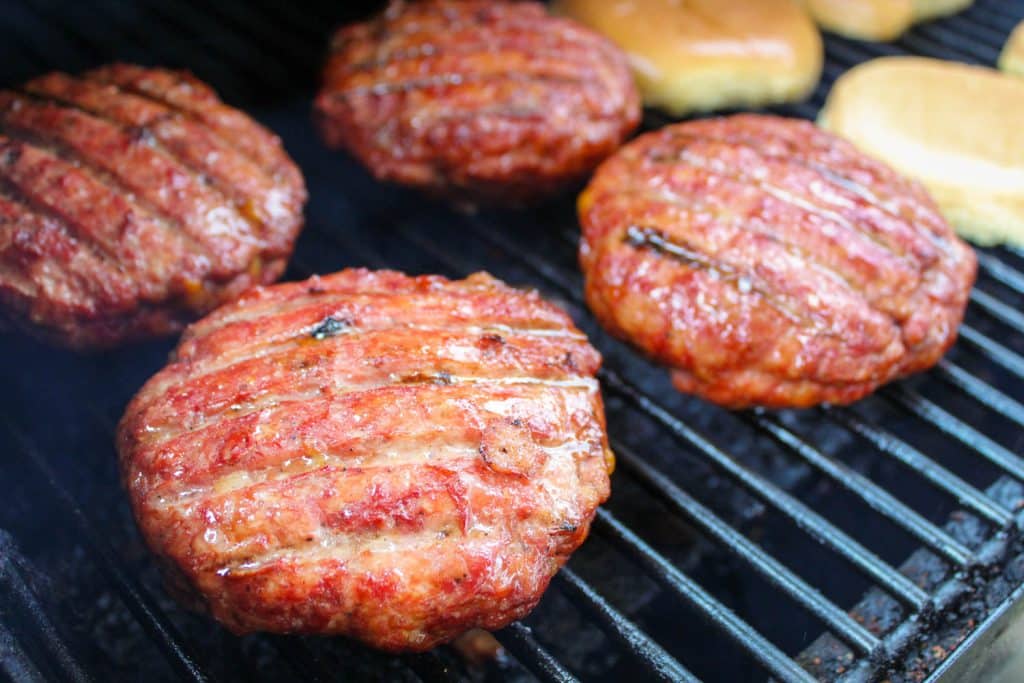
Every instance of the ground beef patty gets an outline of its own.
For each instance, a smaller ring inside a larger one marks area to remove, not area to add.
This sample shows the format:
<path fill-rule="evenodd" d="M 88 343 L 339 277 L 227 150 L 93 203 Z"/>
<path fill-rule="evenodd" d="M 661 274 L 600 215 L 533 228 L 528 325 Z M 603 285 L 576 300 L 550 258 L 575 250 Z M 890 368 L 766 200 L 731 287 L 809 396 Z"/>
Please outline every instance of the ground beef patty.
<path fill-rule="evenodd" d="M 757 115 L 742 115 L 673 125 L 640 137 L 602 165 L 578 202 L 583 234 L 580 255 L 589 305 L 608 329 L 672 368 L 675 386 L 727 406 L 806 406 L 821 402 L 846 403 L 860 398 L 887 381 L 932 366 L 954 341 L 976 271 L 975 255 L 950 229 L 922 188 L 809 122 Z"/>
<path fill-rule="evenodd" d="M 601 358 L 564 312 L 533 294 L 513 289 L 482 273 L 456 283 L 437 276 L 411 277 L 388 271 L 350 270 L 306 281 L 253 289 L 189 328 L 171 364 L 150 380 L 130 404 L 117 432 L 123 474 L 142 533 L 181 588 L 234 632 L 265 631 L 344 634 L 388 650 L 423 650 L 473 627 L 499 628 L 531 611 L 555 572 L 586 537 L 597 506 L 608 497 L 610 461 L 598 384 L 594 378 Z"/>
<path fill-rule="evenodd" d="M 115 64 L 76 77 L 57 72 L 42 76 L 15 90 L 0 91 L 0 318 L 54 344 L 80 349 L 110 347 L 129 340 L 168 334 L 249 286 L 275 280 L 283 270 L 301 224 L 306 193 L 302 177 L 275 136 L 242 113 L 224 105 L 210 88 L 187 73 Z"/>
<path fill-rule="evenodd" d="M 378 178 L 411 185 L 458 200 L 518 203 L 538 199 L 585 177 L 600 161 L 617 148 L 640 119 L 640 100 L 624 57 L 611 42 L 571 20 L 549 16 L 541 4 L 458 0 L 427 1 L 418 3 L 392 2 L 384 13 L 367 22 L 343 27 L 333 38 L 322 90 L 316 101 L 317 121 L 328 144 L 352 151 Z"/>

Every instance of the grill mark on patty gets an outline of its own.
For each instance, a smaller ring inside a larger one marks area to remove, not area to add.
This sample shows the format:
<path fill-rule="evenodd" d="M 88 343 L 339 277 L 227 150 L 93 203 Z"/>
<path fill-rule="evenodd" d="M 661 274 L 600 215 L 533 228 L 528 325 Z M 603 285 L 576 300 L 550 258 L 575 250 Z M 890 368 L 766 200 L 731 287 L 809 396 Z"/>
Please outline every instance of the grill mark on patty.
<path fill-rule="evenodd" d="M 424 383 L 413 392 L 401 392 L 401 385 L 363 386 L 325 398 L 290 400 L 276 404 L 271 419 L 262 420 L 259 409 L 236 414 L 172 436 L 147 440 L 147 459 L 136 464 L 149 472 L 144 480 L 134 481 L 133 489 L 146 495 L 165 494 L 209 485 L 211 481 L 239 472 L 280 469 L 284 462 L 307 458 L 367 458 L 373 449 L 392 449 L 396 440 L 412 446 L 450 445 L 456 437 L 463 439 L 466 446 L 477 452 L 480 441 L 497 421 L 517 421 L 530 430 L 538 447 L 562 448 L 573 440 L 571 436 L 581 404 L 589 405 L 599 388 L 593 379 L 585 394 L 577 393 L 578 387 L 504 383 L 480 383 L 470 387 L 464 383 L 437 386 Z M 395 431 L 394 424 L 402 419 L 392 406 L 414 406 L 420 400 L 433 401 L 433 408 L 460 419 L 427 422 Z M 563 438 L 537 437 L 549 428 L 554 410 L 567 427 L 558 432 Z M 369 421 L 358 420 L 342 432 L 335 419 L 352 420 L 369 407 L 379 412 Z M 264 425 L 273 425 L 277 431 L 272 435 L 265 435 Z M 190 459 L 188 454 L 197 451 L 212 455 Z M 539 421 L 532 426 L 522 415 L 533 415 Z M 374 437 L 384 425 L 386 432 Z M 462 431 L 476 436 L 460 436 Z M 292 439 L 300 433 L 301 440 Z"/>
<path fill-rule="evenodd" d="M 681 162 L 712 175 L 727 179 L 740 184 L 755 188 L 783 203 L 824 220 L 862 238 L 871 240 L 897 258 L 903 258 L 902 254 L 898 252 L 890 245 L 881 242 L 836 211 L 816 205 L 812 199 L 799 196 L 784 188 L 757 179 L 745 173 L 730 173 L 719 167 L 710 159 L 705 159 L 701 156 L 682 148 L 678 153 L 662 157 L 648 156 L 648 160 L 654 163 L 668 165 Z"/>
<path fill-rule="evenodd" d="M 155 508 L 172 508 L 196 502 L 207 503 L 218 498 L 237 494 L 265 484 L 275 485 L 320 471 L 331 472 L 343 472 L 350 469 L 388 471 L 391 467 L 417 465 L 424 461 L 423 449 L 407 448 L 396 449 L 390 443 L 382 443 L 367 451 L 346 453 L 319 452 L 304 456 L 297 456 L 284 461 L 256 468 L 245 466 L 233 469 L 227 468 L 209 471 L 200 481 L 183 481 L 177 486 L 165 487 L 167 481 L 153 488 L 146 498 L 146 505 Z M 478 445 L 465 440 L 465 443 L 446 443 L 444 448 L 430 449 L 434 456 L 429 459 L 429 464 L 450 466 L 453 462 L 462 461 L 470 462 L 479 458 Z"/>
<path fill-rule="evenodd" d="M 278 137 L 258 124 L 224 104 L 206 85 L 170 70 L 154 69 L 142 69 L 129 65 L 118 65 L 110 67 L 102 67 L 83 74 L 84 79 L 115 86 L 121 90 L 167 107 L 204 125 L 215 131 L 241 154 L 257 165 L 273 169 L 272 176 L 278 180 L 282 174 L 304 194 L 302 179 L 297 167 L 287 158 Z M 206 97 L 196 95 L 186 104 L 178 98 L 172 98 L 171 93 L 145 85 L 145 81 L 157 76 L 169 79 L 175 87 L 187 89 L 190 93 L 199 92 Z M 243 130 L 237 131 L 215 119 L 226 116 Z M 246 135 L 256 139 L 251 142 L 247 140 Z"/>
<path fill-rule="evenodd" d="M 181 239 L 195 255 L 200 258 L 206 270 L 213 261 L 210 249 L 179 226 L 178 221 L 125 186 L 117 176 L 83 158 L 73 149 L 58 140 L 39 138 L 31 131 L 6 125 L 0 119 L 0 131 L 20 143 L 51 156 L 55 159 L 68 165 L 88 179 L 95 186 L 126 205 L 125 219 L 130 220 L 137 214 L 168 235 L 173 235 L 170 240 Z M 32 205 L 73 227 L 83 243 L 95 243 L 107 256 L 115 268 L 124 270 L 124 264 L 120 254 L 116 251 L 117 241 L 96 240 L 88 235 L 81 221 L 66 214 L 57 204 L 33 201 Z M 174 274 L 164 279 L 166 286 L 165 295 L 169 293 Z M 210 274 L 204 272 L 199 275 L 205 276 Z"/>
<path fill-rule="evenodd" d="M 44 102 L 72 109 L 107 122 L 115 126 L 127 136 L 139 136 L 148 145 L 189 172 L 198 184 L 213 190 L 222 198 L 224 204 L 239 207 L 239 216 L 260 232 L 262 240 L 268 240 L 275 231 L 269 222 L 244 209 L 245 203 L 254 201 L 253 197 L 239 190 L 237 183 L 231 181 L 216 167 L 198 165 L 183 154 L 173 149 L 154 128 L 163 122 L 158 118 L 146 124 L 138 125 L 123 117 L 116 116 L 111 112 L 104 112 L 98 107 L 90 107 L 84 104 L 78 96 L 73 94 L 58 94 L 50 90 L 44 90 L 33 80 L 19 94 Z M 264 167 L 249 160 L 231 146 L 211 128 L 198 121 L 199 126 L 222 146 L 224 150 L 236 154 L 247 162 L 249 168 L 264 176 L 268 183 L 273 183 L 273 178 Z M 86 80 L 77 80 L 69 78 L 75 85 L 97 86 L 104 87 L 104 85 Z M 173 112 L 167 110 L 165 115 L 174 116 Z"/>
<path fill-rule="evenodd" d="M 172 426 L 147 424 L 148 429 L 159 433 L 159 439 L 155 436 L 147 442 L 147 446 L 155 448 L 163 445 L 182 433 L 212 426 L 223 420 L 226 414 L 232 415 L 232 419 L 241 419 L 267 409 L 275 409 L 290 403 L 310 401 L 323 396 L 326 388 L 335 399 L 372 390 L 414 385 L 445 386 L 465 385 L 506 387 L 518 385 L 533 386 L 542 386 L 552 390 L 585 390 L 593 393 L 598 387 L 596 380 L 583 378 L 577 379 L 546 379 L 525 375 L 516 377 L 506 376 L 492 378 L 449 374 L 442 375 L 441 371 L 433 373 L 416 372 L 389 378 L 384 381 L 367 381 L 356 383 L 334 382 L 329 385 L 318 384 L 306 390 L 283 395 L 279 394 L 262 395 L 258 398 L 241 403 L 233 403 L 204 413 L 192 419 L 202 418 L 203 424 L 189 427 L 179 424 Z"/>
<path fill-rule="evenodd" d="M 242 264 L 222 264 L 219 251 L 216 258 L 212 247 L 201 238 L 208 234 L 207 226 L 198 223 L 199 217 L 186 218 L 198 207 L 192 206 L 185 207 L 183 215 L 175 215 L 168 207 L 156 205 L 152 199 L 140 195 L 139 188 L 131 186 L 122 173 L 105 167 L 94 152 L 78 149 L 53 131 L 12 125 L 5 117 L 0 120 L 0 124 L 6 132 L 17 136 L 26 143 L 42 148 L 52 150 L 63 159 L 86 171 L 112 190 L 116 189 L 119 196 L 136 210 L 154 218 L 167 232 L 175 232 L 188 242 L 209 264 L 212 276 L 222 279 L 229 279 L 235 277 Z M 160 155 L 180 172 L 192 179 L 193 191 L 206 187 L 193 173 L 168 157 Z M 236 249 L 258 249 L 259 245 L 255 236 L 234 235 L 233 240 L 237 241 Z M 131 133 L 81 111 L 81 116 L 87 116 L 113 128 L 117 134 L 131 137 Z M 234 209 L 233 213 L 242 223 L 249 223 Z M 75 111 L 70 108 L 50 104 L 65 111 Z M 207 203 L 210 197 L 199 198 L 199 203 Z M 228 208 L 220 203 L 215 203 L 216 208 Z M 156 154 L 161 154 L 149 147 Z"/>
<path fill-rule="evenodd" d="M 35 261 L 40 256 L 32 250 L 41 234 L 56 233 L 55 237 L 74 252 L 67 267 L 61 267 L 57 273 L 72 292 L 83 292 L 87 298 L 83 301 L 50 299 L 72 311 L 92 311 L 101 302 L 104 307 L 116 311 L 131 310 L 131 301 L 138 293 L 138 286 L 124 275 L 116 261 L 112 261 L 90 241 L 77 238 L 65 221 L 43 209 L 38 211 L 24 195 L 19 196 L 16 189 L 0 173 L 0 210 L 6 204 L 8 208 L 0 213 L 0 228 L 7 233 L 6 244 L 0 247 L 0 263 L 12 258 L 15 263 L 8 263 L 7 277 L 18 277 L 22 295 L 31 300 L 37 296 L 42 286 L 27 271 L 45 260 Z M 21 244 L 13 238 L 13 231 L 31 230 L 33 245 Z M 32 253 L 32 262 L 26 265 L 17 254 Z M 48 245 L 55 238 L 47 236 L 43 238 Z M 16 215 L 9 218 L 5 215 L 12 210 Z"/>
<path fill-rule="evenodd" d="M 319 322 L 310 330 L 294 330 L 269 338 L 264 338 L 261 342 L 232 344 L 231 348 L 216 353 L 216 360 L 202 364 L 200 372 L 189 375 L 189 380 L 194 381 L 232 366 L 238 361 L 247 361 L 274 356 L 296 349 L 298 345 L 314 341 L 324 341 L 343 335 L 356 337 L 385 332 L 414 330 L 426 333 L 452 333 L 461 331 L 466 333 L 465 341 L 481 340 L 490 332 L 499 332 L 511 338 L 536 339 L 545 338 L 586 343 L 585 336 L 546 335 L 539 331 L 517 328 L 486 326 L 469 328 L 456 322 L 446 325 L 426 325 L 394 324 L 386 326 L 356 326 L 350 322 L 336 333 L 316 336 L 325 323 Z"/>
<path fill-rule="evenodd" d="M 670 237 L 659 229 L 645 226 L 629 225 L 622 241 L 635 249 L 646 249 L 660 255 L 669 257 L 691 268 L 708 272 L 717 280 L 728 284 L 741 293 L 754 292 L 792 323 L 804 326 L 810 326 L 811 322 L 805 315 L 784 303 L 779 293 L 768 284 L 752 273 L 739 269 L 731 264 L 706 254 L 675 237 Z M 748 282 L 749 289 L 742 283 Z M 725 277 L 716 277 L 720 273 Z"/>
<path fill-rule="evenodd" d="M 70 215 L 55 204 L 29 196 L 21 184 L 11 178 L 8 172 L 0 179 L 5 189 L 8 198 L 24 206 L 27 211 L 41 217 L 58 221 L 70 235 L 76 238 L 79 244 L 90 251 L 111 270 L 122 273 L 126 272 L 126 265 L 117 249 L 117 242 L 109 236 L 105 236 L 90 227 L 77 216 Z M 159 216 L 155 215 L 133 200 L 132 196 L 115 190 L 116 185 L 105 183 L 102 171 L 95 172 L 33 142 L 30 136 L 15 133 L 17 138 L 9 137 L 12 143 L 19 146 L 32 147 L 56 160 L 70 165 L 98 189 L 106 193 L 116 202 L 123 202 L 127 207 L 126 219 L 131 212 L 136 212 L 145 220 L 152 220 L 154 226 L 166 230 Z M 141 277 L 139 281 L 134 281 L 135 295 L 151 301 L 159 300 L 168 295 L 174 278 L 156 278 L 162 282 L 157 290 L 142 294 L 142 280 L 147 281 L 148 288 L 154 278 L 132 268 L 131 273 Z M 9 135 L 13 131 L 0 121 L 0 132 Z"/>
<path fill-rule="evenodd" d="M 785 145 L 792 156 L 791 161 L 803 161 L 807 158 L 822 159 L 822 165 L 827 172 L 835 174 L 828 164 L 829 157 L 838 156 L 843 169 L 855 170 L 871 177 L 871 185 L 882 188 L 888 185 L 895 189 L 890 199 L 899 203 L 903 200 L 908 200 L 920 193 L 919 186 L 883 164 L 859 153 L 850 143 L 834 137 L 809 122 L 802 126 L 789 127 L 775 122 L 757 121 L 755 115 L 743 115 L 747 118 L 737 138 L 746 138 L 748 129 L 754 135 L 769 132 L 773 140 Z M 942 252 L 949 255 L 955 244 L 945 230 L 946 223 L 935 206 L 929 207 L 918 201 L 909 201 L 903 206 L 921 219 L 920 222 L 927 228 L 925 238 Z M 872 191 L 870 186 L 842 176 L 846 180 L 859 187 L 868 203 L 885 211 L 889 209 L 890 201 L 884 201 Z M 904 217 L 897 210 L 893 210 L 894 216 L 906 225 L 912 222 Z M 794 137 L 799 129 L 801 137 Z"/>
<path fill-rule="evenodd" d="M 436 553 L 447 553 L 447 546 L 464 546 L 471 543 L 470 539 L 454 533 L 443 534 L 442 529 L 426 529 L 416 533 L 406 533 L 395 536 L 400 542 L 388 541 L 388 545 L 382 545 L 375 532 L 369 531 L 356 535 L 349 532 L 341 532 L 327 536 L 315 537 L 312 541 L 300 542 L 277 547 L 272 551 L 230 562 L 199 568 L 203 571 L 211 571 L 222 577 L 243 577 L 248 574 L 261 571 L 282 561 L 303 566 L 326 560 L 339 561 L 339 549 L 348 550 L 340 556 L 350 558 L 367 553 L 372 555 L 397 554 L 401 557 L 418 552 L 431 545 Z M 352 540 L 349 546 L 341 542 Z M 374 548 L 375 542 L 380 548 Z M 454 528 L 458 525 L 448 525 Z"/>
<path fill-rule="evenodd" d="M 843 285 L 850 293 L 858 298 L 869 308 L 896 322 L 896 315 L 878 307 L 876 298 L 867 296 L 867 292 L 842 271 L 841 266 L 835 266 L 820 259 L 815 252 L 808 249 L 798 242 L 785 238 L 774 232 L 753 227 L 754 221 L 745 221 L 741 216 L 729 214 L 721 206 L 708 204 L 700 198 L 692 195 L 684 195 L 669 188 L 662 187 L 662 194 L 651 192 L 646 185 L 634 185 L 625 189 L 636 193 L 642 199 L 658 203 L 663 203 L 688 211 L 703 211 L 711 214 L 725 226 L 774 242 L 784 248 L 789 255 L 802 261 L 821 275 Z M 776 298 L 781 301 L 789 296 L 775 290 L 771 290 L 776 292 Z M 842 252 L 842 244 L 836 244 L 836 251 Z M 763 283 L 767 288 L 772 289 L 767 283 Z M 694 246 L 694 251 L 701 250 Z"/>
<path fill-rule="evenodd" d="M 472 73 L 450 72 L 396 82 L 379 82 L 372 85 L 353 86 L 330 91 L 327 95 L 331 100 L 347 100 L 352 98 L 365 96 L 376 97 L 398 93 L 404 94 L 415 91 L 447 86 L 478 85 L 492 84 L 505 81 L 529 83 L 538 82 L 568 86 L 575 88 L 580 86 L 581 82 L 579 78 L 573 77 L 547 76 L 497 72 L 487 73 Z"/>
<path fill-rule="evenodd" d="M 391 469 L 409 476 L 415 472 L 423 480 L 419 483 L 407 482 L 407 487 L 398 487 L 363 503 L 355 500 L 344 501 L 338 510 L 308 509 L 306 521 L 316 521 L 317 526 L 297 535 L 288 525 L 266 523 L 270 528 L 258 537 L 245 533 L 242 537 L 251 544 L 265 543 L 267 547 L 227 561 L 225 567 L 253 569 L 266 563 L 267 558 L 279 558 L 285 553 L 292 562 L 301 562 L 318 552 L 342 553 L 343 557 L 353 555 L 362 541 L 370 541 L 392 520 L 407 528 L 395 530 L 399 537 L 424 531 L 435 533 L 443 527 L 465 533 L 469 504 L 461 494 L 465 487 L 463 476 L 474 476 L 475 461 L 467 461 L 464 466 L 456 469 L 431 465 L 403 466 Z M 348 468 L 342 471 L 326 472 L 333 477 L 335 486 L 357 485 L 372 476 L 374 469 Z M 285 482 L 278 482 L 262 488 L 279 489 L 283 484 L 302 489 L 307 481 L 313 491 L 323 485 L 324 473 L 312 472 Z M 439 498 L 446 498 L 451 502 L 429 515 L 425 506 Z M 216 507 L 198 503 L 193 509 L 214 511 Z M 224 562 L 226 553 L 217 551 L 211 554 L 220 562 Z M 440 524 L 427 526 L 430 517 L 438 517 Z M 232 549 L 243 550 L 238 543 L 230 543 Z M 253 504 L 258 495 L 241 504 Z M 285 514 L 293 511 L 284 506 Z"/>
<path fill-rule="evenodd" d="M 813 254 L 797 243 L 782 238 L 771 232 L 755 229 L 739 217 L 728 214 L 719 207 L 706 204 L 697 197 L 681 194 L 669 188 L 662 188 L 662 194 L 652 192 L 647 185 L 634 185 L 624 188 L 624 192 L 632 192 L 642 200 L 666 204 L 688 212 L 696 210 L 712 213 L 724 226 L 779 245 L 792 257 L 802 261 L 810 268 L 841 285 L 871 310 L 876 310 L 863 292 L 841 273 L 825 263 L 818 261 Z M 687 249 L 708 259 L 724 263 L 742 277 L 752 277 L 758 280 L 764 301 L 770 305 L 792 322 L 807 324 L 819 317 L 814 309 L 803 305 L 801 300 L 783 292 L 762 278 L 758 278 L 748 268 L 734 265 L 711 256 L 694 245 L 686 245 Z M 661 234 L 664 240 L 670 241 L 674 238 L 654 226 L 629 226 L 650 229 Z M 738 289 L 739 279 L 735 277 L 726 281 Z M 817 330 L 823 336 L 835 336 L 827 331 Z M 629 243 L 628 227 L 622 241 Z M 785 303 L 788 299 L 797 304 L 796 308 Z M 882 311 L 877 311 L 891 320 L 891 315 Z M 800 314 L 801 309 L 807 314 Z"/>
<path fill-rule="evenodd" d="M 795 149 L 789 140 L 778 136 L 772 139 L 785 145 L 792 153 L 788 156 L 769 153 L 760 141 L 747 136 L 725 137 L 700 136 L 674 131 L 671 138 L 682 142 L 713 143 L 728 147 L 740 147 L 752 151 L 760 157 L 811 171 L 828 182 L 830 188 L 840 194 L 844 191 L 863 200 L 871 207 L 890 217 L 899 224 L 905 237 L 916 238 L 923 232 L 926 241 L 948 255 L 950 248 L 949 241 L 933 232 L 929 221 L 923 221 L 928 229 L 919 232 L 910 227 L 908 219 L 900 214 L 897 210 L 862 183 L 837 173 L 820 162 L 805 160 Z M 868 239 L 907 261 L 907 253 L 898 244 L 887 239 L 883 241 L 880 236 L 889 237 L 890 231 L 883 226 L 877 226 L 879 235 L 866 231 L 856 230 L 849 233 Z M 863 168 L 864 172 L 869 173 L 876 182 L 881 182 L 877 169 Z M 906 182 L 901 179 L 887 178 L 889 182 L 896 180 Z M 815 198 L 824 200 L 823 196 Z M 844 160 L 849 156 L 843 155 Z"/>
<path fill-rule="evenodd" d="M 765 191 L 769 195 L 778 200 L 808 214 L 814 215 L 842 228 L 851 234 L 855 234 L 873 241 L 893 256 L 901 260 L 906 260 L 904 256 L 857 228 L 839 214 L 829 209 L 824 210 L 818 207 L 810 200 L 797 197 L 788 191 L 759 181 L 746 174 L 730 174 L 694 160 L 694 155 L 681 150 L 678 159 L 710 174 Z M 866 291 L 855 285 L 837 266 L 822 261 L 812 252 L 790 240 L 782 238 L 775 234 L 752 230 L 746 223 L 740 222 L 739 227 L 749 233 L 762 235 L 786 247 L 790 254 L 800 259 L 822 274 L 842 283 L 848 291 L 862 302 L 866 307 L 890 320 L 895 325 L 899 325 L 899 319 L 892 313 L 879 307 L 879 302 L 867 295 Z M 652 157 L 645 157 L 652 162 L 667 165 L 667 161 Z M 922 265 L 923 270 L 928 270 Z"/>
<path fill-rule="evenodd" d="M 232 199 L 210 182 L 211 178 L 204 172 L 197 172 L 157 140 L 155 135 L 146 127 L 127 126 L 115 119 L 96 113 L 72 103 L 67 103 L 48 93 L 35 93 L 23 90 L 16 90 L 17 95 L 35 102 L 45 107 L 50 106 L 108 127 L 116 134 L 131 142 L 129 147 L 150 152 L 168 164 L 168 168 L 189 178 L 191 182 L 191 191 L 199 202 L 209 202 L 217 209 L 226 208 L 239 220 L 251 228 L 261 226 L 243 214 Z M 88 164 L 103 171 L 118 182 L 129 193 L 136 196 L 148 189 L 131 186 L 122 172 L 101 167 L 94 152 L 76 149 L 62 137 L 53 138 L 38 131 L 25 129 L 31 134 L 52 142 L 76 157 L 79 164 Z M 176 221 L 179 227 L 187 233 L 192 219 L 174 216 L 168 208 L 157 206 L 152 199 L 141 199 L 171 221 Z M 238 235 L 237 239 L 240 244 L 260 248 L 259 236 L 250 230 L 248 239 Z M 198 234 L 195 238 L 200 241 L 199 236 L 205 236 L 207 232 L 205 223 L 195 227 Z"/>
<path fill-rule="evenodd" d="M 339 75 L 369 74 L 411 61 L 423 62 L 455 58 L 469 58 L 477 56 L 493 57 L 498 53 L 536 57 L 546 60 L 562 62 L 569 67 L 574 67 L 582 73 L 591 74 L 598 72 L 597 65 L 589 63 L 592 58 L 590 52 L 593 46 L 580 42 L 562 42 L 541 47 L 532 45 L 522 46 L 524 36 L 505 30 L 484 36 L 475 34 L 476 42 L 468 40 L 451 41 L 447 44 L 434 42 L 435 36 L 427 36 L 426 40 L 410 45 L 384 46 L 377 50 L 365 49 L 360 51 L 371 53 L 369 58 L 340 64 Z M 333 52 L 332 56 L 343 55 L 350 50 L 344 49 Z"/>
<path fill-rule="evenodd" d="M 277 298 L 263 302 L 248 302 L 234 310 L 221 310 L 215 319 L 209 318 L 196 324 L 186 341 L 208 338 L 237 324 L 257 325 L 263 321 L 301 312 L 307 306 L 311 307 L 330 302 L 335 306 L 333 313 L 345 317 L 360 318 L 358 311 L 343 312 L 347 303 L 353 299 L 360 305 L 373 305 L 373 301 L 363 304 L 363 298 L 374 298 L 402 300 L 405 296 L 416 295 L 402 304 L 417 306 L 425 299 L 435 304 L 435 295 L 443 295 L 447 300 L 455 299 L 472 306 L 474 299 L 486 296 L 490 299 L 497 297 L 511 306 L 520 294 L 511 291 L 491 292 L 475 289 L 450 289 L 434 292 L 425 292 L 413 290 L 394 291 L 374 290 L 355 283 L 351 286 L 339 287 L 332 286 L 319 294 L 320 300 L 312 301 L 305 290 L 296 290 L 294 295 L 282 300 Z M 532 320 L 522 322 L 533 326 L 529 328 L 483 322 L 484 326 L 511 331 L 530 332 L 536 336 L 585 339 L 582 334 L 572 334 L 564 331 L 564 319 L 561 314 L 555 314 L 552 309 L 538 306 L 532 310 Z M 497 309 L 492 313 L 480 310 L 472 312 L 475 318 L 496 318 Z M 481 323 L 459 322 L 457 318 L 453 318 L 453 324 L 472 325 Z M 543 319 L 542 314 L 549 314 L 549 319 Z"/>

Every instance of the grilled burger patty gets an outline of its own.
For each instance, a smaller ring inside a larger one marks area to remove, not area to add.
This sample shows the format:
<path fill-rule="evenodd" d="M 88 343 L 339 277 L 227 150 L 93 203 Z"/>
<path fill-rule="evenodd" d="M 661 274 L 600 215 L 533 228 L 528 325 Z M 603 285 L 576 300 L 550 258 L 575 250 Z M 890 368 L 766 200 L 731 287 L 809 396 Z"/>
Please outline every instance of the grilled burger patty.
<path fill-rule="evenodd" d="M 277 137 L 240 112 L 224 105 L 210 88 L 187 73 L 119 64 L 97 69 L 78 77 L 52 72 L 17 89 L 0 91 L 0 318 L 52 343 L 79 349 L 110 347 L 129 340 L 168 334 L 251 285 L 274 281 L 283 271 L 301 224 L 306 193 L 303 180 Z"/>
<path fill-rule="evenodd" d="M 425 650 L 472 627 L 496 629 L 530 612 L 558 568 L 584 540 L 597 506 L 608 497 L 611 464 L 596 373 L 601 359 L 565 313 L 536 295 L 513 289 L 483 273 L 458 281 L 386 271 L 349 270 L 328 276 L 252 290 L 188 328 L 171 364 L 149 381 L 130 404 L 117 432 L 122 471 L 142 533 L 181 586 L 231 630 L 345 634 L 386 650 Z"/>
<path fill-rule="evenodd" d="M 640 120 L 640 100 L 624 57 L 611 42 L 570 19 L 550 17 L 540 3 L 443 0 L 409 3 L 395 0 L 374 20 L 344 27 L 333 38 L 322 89 L 316 101 L 317 120 L 327 144 L 352 151 L 378 178 L 402 183 L 460 200 L 520 203 L 542 197 L 586 176 L 598 162 L 616 149 Z"/>
<path fill-rule="evenodd" d="M 727 406 L 806 406 L 820 402 L 849 403 L 890 380 L 932 366 L 954 341 L 976 271 L 976 258 L 968 246 L 956 237 L 922 188 L 810 123 L 768 116 L 739 115 L 672 125 L 636 139 L 602 165 L 578 202 L 583 235 L 579 253 L 589 305 L 605 327 L 671 367 L 675 386 Z"/>

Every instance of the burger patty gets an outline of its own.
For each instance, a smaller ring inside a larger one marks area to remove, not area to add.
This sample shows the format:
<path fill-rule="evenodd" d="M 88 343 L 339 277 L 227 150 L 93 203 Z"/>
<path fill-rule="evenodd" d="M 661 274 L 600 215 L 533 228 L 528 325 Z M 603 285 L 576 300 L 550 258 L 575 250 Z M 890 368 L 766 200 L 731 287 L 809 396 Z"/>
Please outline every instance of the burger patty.
<path fill-rule="evenodd" d="M 955 235 L 923 188 L 808 122 L 759 115 L 739 115 L 673 125 L 638 138 L 602 165 L 578 202 L 583 234 L 580 255 L 589 306 L 608 329 L 670 367 L 676 388 L 730 407 L 757 405 L 780 407 L 852 402 L 895 378 L 933 366 L 954 341 L 977 269 L 971 249 Z"/>
<path fill-rule="evenodd" d="M 117 432 L 122 471 L 141 530 L 180 590 L 235 632 L 263 631 L 343 634 L 387 650 L 424 650 L 474 627 L 497 629 L 529 613 L 558 569 L 586 537 L 597 506 L 607 498 L 612 460 L 605 434 L 602 401 L 594 375 L 602 360 L 564 312 L 533 294 L 511 288 L 483 273 L 455 282 L 436 276 L 411 277 L 392 271 L 347 270 L 329 276 L 253 290 L 188 328 L 171 364 L 151 379 L 129 405 Z"/>
<path fill-rule="evenodd" d="M 412 3 L 395 0 L 374 20 L 345 27 L 335 33 L 316 106 L 317 120 L 327 144 L 351 151 L 380 179 L 407 184 L 458 200 L 519 203 L 539 199 L 583 178 L 605 157 L 615 150 L 640 121 L 640 100 L 624 56 L 611 42 L 570 19 L 550 17 L 540 3 L 440 0 Z"/>
<path fill-rule="evenodd" d="M 55 72 L 32 80 L 19 89 L 0 91 L 0 315 L 7 323 L 55 344 L 81 349 L 110 347 L 129 340 L 168 334 L 249 286 L 274 281 L 283 270 L 301 226 L 306 192 L 301 174 L 283 150 L 280 140 L 242 113 L 224 105 L 210 88 L 187 73 L 120 64 L 100 68 L 77 77 Z"/>

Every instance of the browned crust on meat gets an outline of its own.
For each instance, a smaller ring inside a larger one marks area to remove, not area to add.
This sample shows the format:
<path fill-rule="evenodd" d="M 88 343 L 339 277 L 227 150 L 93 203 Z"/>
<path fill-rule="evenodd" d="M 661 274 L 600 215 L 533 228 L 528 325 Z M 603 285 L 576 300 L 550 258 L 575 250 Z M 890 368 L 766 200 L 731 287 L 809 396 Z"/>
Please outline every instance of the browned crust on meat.
<path fill-rule="evenodd" d="M 453 0 L 437 0 L 418 3 L 394 2 L 374 20 L 341 28 L 334 36 L 321 90 L 315 105 L 317 123 L 328 145 L 352 151 L 379 179 L 395 181 L 460 200 L 521 202 L 539 199 L 583 178 L 622 142 L 640 121 L 640 100 L 624 57 L 611 42 L 569 19 L 548 16 L 541 4 Z"/>
<path fill-rule="evenodd" d="M 848 403 L 866 395 L 885 382 L 933 366 L 954 341 L 976 272 L 976 256 L 943 220 L 931 198 L 917 185 L 808 122 L 757 115 L 739 115 L 674 125 L 638 138 L 601 166 L 578 202 L 583 233 L 580 251 L 588 304 L 606 327 L 672 368 L 675 386 L 727 406 L 806 406 L 822 402 Z"/>
<path fill-rule="evenodd" d="M 301 176 L 275 136 L 242 114 L 222 104 L 209 88 L 183 72 L 114 64 L 76 77 L 54 72 L 32 80 L 19 89 L 0 91 L 0 300 L 8 323 L 53 343 L 79 349 L 102 348 L 136 339 L 173 333 L 194 318 L 250 286 L 273 281 L 282 273 L 301 225 L 306 192 Z"/>
<path fill-rule="evenodd" d="M 198 596 L 212 614 L 232 630 L 345 634 L 387 650 L 424 650 L 475 626 L 495 630 L 524 615 L 536 604 L 551 578 L 586 536 L 597 506 L 608 497 L 611 461 L 596 374 L 601 358 L 564 312 L 531 293 L 512 289 L 482 273 L 456 283 L 437 276 L 411 277 L 388 271 L 347 270 L 333 275 L 253 290 L 188 328 L 171 364 L 150 380 L 129 405 L 117 432 L 122 471 L 144 537 L 187 595 Z"/>

